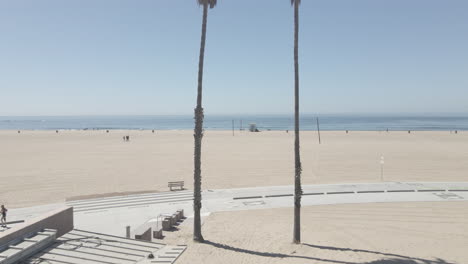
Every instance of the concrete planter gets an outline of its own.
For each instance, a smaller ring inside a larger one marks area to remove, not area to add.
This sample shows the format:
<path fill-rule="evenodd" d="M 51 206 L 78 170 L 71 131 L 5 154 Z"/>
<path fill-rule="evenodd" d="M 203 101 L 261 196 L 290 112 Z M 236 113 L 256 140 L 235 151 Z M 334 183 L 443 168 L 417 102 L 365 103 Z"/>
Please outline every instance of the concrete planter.
<path fill-rule="evenodd" d="M 158 239 L 162 239 L 163 237 L 163 229 L 161 228 L 158 229 L 156 230 L 157 229 L 153 230 L 153 238 Z"/>
<path fill-rule="evenodd" d="M 162 228 L 164 231 L 168 231 L 171 230 L 172 226 L 171 222 L 171 218 L 169 217 L 165 217 L 162 222 Z"/>

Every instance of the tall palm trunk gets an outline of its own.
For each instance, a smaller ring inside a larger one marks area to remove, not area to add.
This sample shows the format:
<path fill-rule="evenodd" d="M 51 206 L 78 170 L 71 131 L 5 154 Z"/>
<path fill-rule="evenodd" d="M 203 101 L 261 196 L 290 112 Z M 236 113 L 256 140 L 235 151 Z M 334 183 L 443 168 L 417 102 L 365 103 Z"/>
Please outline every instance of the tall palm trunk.
<path fill-rule="evenodd" d="M 194 158 L 194 232 L 193 239 L 200 242 L 204 241 L 201 231 L 201 218 L 200 213 L 202 205 L 201 202 L 201 146 L 203 134 L 203 119 L 204 117 L 202 105 L 202 89 L 203 71 L 204 55 L 206 36 L 208 5 L 206 2 L 203 6 L 203 11 L 202 32 L 199 59 L 198 80 L 197 101 L 197 105 L 195 109 L 195 120 L 194 139 L 195 143 Z"/>
<path fill-rule="evenodd" d="M 295 88 L 294 92 L 295 106 L 295 143 L 294 147 L 295 159 L 295 178 L 294 215 L 294 236 L 293 243 L 300 243 L 301 239 L 300 238 L 300 218 L 301 198 L 302 194 L 301 179 L 301 171 L 302 171 L 300 159 L 300 152 L 299 129 L 299 75 L 298 52 L 298 42 L 299 20 L 299 1 L 295 0 L 294 3 L 294 56 L 295 78 Z"/>

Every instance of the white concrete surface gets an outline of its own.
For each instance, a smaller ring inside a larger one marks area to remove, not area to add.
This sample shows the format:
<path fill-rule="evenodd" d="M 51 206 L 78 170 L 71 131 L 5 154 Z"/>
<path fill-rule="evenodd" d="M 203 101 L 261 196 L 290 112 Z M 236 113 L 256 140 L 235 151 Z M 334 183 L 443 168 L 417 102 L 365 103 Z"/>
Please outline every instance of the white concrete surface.
<path fill-rule="evenodd" d="M 121 236 L 125 236 L 125 227 L 130 226 L 134 228 L 161 214 L 172 214 L 178 209 L 183 209 L 188 218 L 193 217 L 192 202 L 192 190 L 160 193 L 142 194 L 83 200 L 51 205 L 10 210 L 10 220 L 20 220 L 57 207 L 65 204 L 74 206 L 75 228 Z M 361 203 L 390 202 L 441 201 L 468 201 L 468 182 L 386 182 L 384 183 L 366 183 L 311 185 L 303 186 L 302 206 L 330 204 Z M 293 207 L 293 186 L 270 186 L 238 189 L 203 190 L 202 215 L 206 216 L 213 212 L 288 207 Z"/>

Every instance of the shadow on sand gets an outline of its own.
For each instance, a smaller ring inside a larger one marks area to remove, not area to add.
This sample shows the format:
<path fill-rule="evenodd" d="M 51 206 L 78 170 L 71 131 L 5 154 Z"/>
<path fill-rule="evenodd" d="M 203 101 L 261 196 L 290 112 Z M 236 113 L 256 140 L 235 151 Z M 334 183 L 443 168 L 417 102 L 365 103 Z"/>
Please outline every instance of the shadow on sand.
<path fill-rule="evenodd" d="M 395 258 L 393 259 L 386 259 L 378 260 L 370 262 L 362 263 L 363 264 L 455 264 L 452 262 L 447 262 L 441 259 L 431 260 L 417 260 L 405 259 Z"/>
<path fill-rule="evenodd" d="M 318 257 L 303 256 L 299 255 L 270 252 L 255 251 L 247 249 L 239 248 L 228 245 L 215 242 L 207 240 L 205 240 L 204 244 L 212 246 L 218 248 L 231 251 L 247 254 L 263 257 L 276 258 L 280 258 L 284 259 L 293 258 L 308 260 L 319 261 L 330 263 L 345 264 L 458 264 L 440 259 L 431 260 L 427 259 L 415 258 L 396 254 L 374 251 L 358 249 L 342 248 L 323 246 L 307 244 L 302 244 L 302 245 L 319 249 L 327 250 L 360 252 L 365 253 L 387 256 L 392 258 L 387 258 L 370 262 L 354 262 L 338 260 L 318 258 Z"/>
<path fill-rule="evenodd" d="M 405 264 L 457 264 L 455 263 L 447 262 L 441 259 L 431 260 L 424 259 L 418 258 L 402 255 L 391 253 L 359 249 L 344 248 L 327 246 L 314 245 L 305 243 L 301 244 L 303 245 L 314 248 L 326 250 L 343 251 L 347 251 L 363 253 L 382 255 L 388 257 L 394 257 L 391 259 L 385 259 L 367 263 L 372 264 L 394 264 L 398 263 Z"/>

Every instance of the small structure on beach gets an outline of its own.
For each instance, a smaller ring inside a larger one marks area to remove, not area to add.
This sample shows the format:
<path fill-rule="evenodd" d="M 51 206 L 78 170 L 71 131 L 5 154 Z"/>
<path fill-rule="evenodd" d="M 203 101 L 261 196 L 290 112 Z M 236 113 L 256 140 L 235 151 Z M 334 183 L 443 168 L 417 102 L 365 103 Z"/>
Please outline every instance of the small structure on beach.
<path fill-rule="evenodd" d="M 249 131 L 252 132 L 259 132 L 259 131 L 255 123 L 250 123 L 249 126 Z"/>

